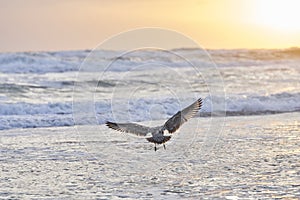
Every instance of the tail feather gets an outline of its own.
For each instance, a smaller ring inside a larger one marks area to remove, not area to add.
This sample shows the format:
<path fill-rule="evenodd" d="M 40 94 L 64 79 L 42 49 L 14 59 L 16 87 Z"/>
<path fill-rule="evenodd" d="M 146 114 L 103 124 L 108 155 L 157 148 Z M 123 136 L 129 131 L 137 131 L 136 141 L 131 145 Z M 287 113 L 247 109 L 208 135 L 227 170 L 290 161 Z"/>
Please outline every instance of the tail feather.
<path fill-rule="evenodd" d="M 150 142 L 158 144 L 162 144 L 166 142 L 171 139 L 171 136 L 164 136 L 164 139 L 162 141 L 158 141 L 154 140 L 154 138 L 153 137 L 147 138 L 146 139 Z"/>

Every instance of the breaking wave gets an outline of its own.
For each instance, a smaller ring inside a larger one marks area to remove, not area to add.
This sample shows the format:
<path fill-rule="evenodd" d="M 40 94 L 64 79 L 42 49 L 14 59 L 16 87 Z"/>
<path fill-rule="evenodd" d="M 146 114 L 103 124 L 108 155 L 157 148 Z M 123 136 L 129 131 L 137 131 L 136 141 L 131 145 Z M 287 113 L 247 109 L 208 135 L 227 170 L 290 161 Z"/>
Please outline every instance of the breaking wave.
<path fill-rule="evenodd" d="M 72 126 L 74 125 L 72 109 L 72 102 L 68 102 L 66 103 L 53 103 L 41 104 L 19 103 L 4 103 L 0 104 L 0 130 L 6 129 L 17 128 L 42 127 L 61 126 Z M 180 99 L 180 100 L 172 98 L 148 99 L 137 99 L 129 100 L 124 99 L 119 102 L 121 104 L 119 113 L 113 113 L 112 108 L 114 107 L 109 99 L 97 102 L 93 105 L 97 115 L 98 124 L 102 124 L 107 120 L 115 120 L 114 118 L 119 114 L 124 116 L 127 121 L 135 121 L 137 122 L 153 120 L 163 120 L 168 118 L 195 100 L 192 98 Z M 289 112 L 300 112 L 300 93 L 290 93 L 284 92 L 263 96 L 254 95 L 229 97 L 226 98 L 226 115 L 248 115 L 269 114 Z M 203 105 L 197 117 L 206 117 L 210 116 L 212 111 L 211 104 L 211 97 L 203 98 Z M 214 101 L 218 101 L 222 102 L 222 97 L 214 97 Z M 89 122 L 82 122 L 85 123 L 89 124 Z"/>

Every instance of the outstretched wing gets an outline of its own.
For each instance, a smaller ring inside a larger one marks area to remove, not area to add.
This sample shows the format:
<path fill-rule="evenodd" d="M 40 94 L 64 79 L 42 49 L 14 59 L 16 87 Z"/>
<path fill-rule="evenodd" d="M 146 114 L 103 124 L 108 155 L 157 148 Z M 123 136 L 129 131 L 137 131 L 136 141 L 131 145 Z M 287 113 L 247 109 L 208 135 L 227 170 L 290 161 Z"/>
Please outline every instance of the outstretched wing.
<path fill-rule="evenodd" d="M 148 127 L 133 123 L 116 123 L 107 121 L 106 124 L 109 128 L 123 132 L 130 133 L 140 136 L 145 136 L 152 131 L 150 127 Z"/>
<path fill-rule="evenodd" d="M 202 100 L 200 97 L 197 101 L 192 104 L 181 111 L 178 112 L 168 120 L 166 122 L 164 125 L 164 129 L 169 131 L 169 133 L 173 133 L 185 122 L 189 119 L 195 116 L 196 114 L 200 109 L 202 105 Z"/>

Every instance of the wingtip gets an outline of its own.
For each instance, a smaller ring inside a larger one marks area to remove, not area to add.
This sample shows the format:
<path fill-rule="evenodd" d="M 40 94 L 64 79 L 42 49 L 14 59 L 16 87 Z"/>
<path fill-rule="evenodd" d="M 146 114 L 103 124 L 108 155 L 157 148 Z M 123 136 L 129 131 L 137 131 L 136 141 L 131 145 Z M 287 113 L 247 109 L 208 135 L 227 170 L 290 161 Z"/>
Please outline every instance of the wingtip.
<path fill-rule="evenodd" d="M 112 127 L 116 126 L 116 123 L 108 121 L 106 121 L 105 124 L 107 127 L 112 128 Z"/>
<path fill-rule="evenodd" d="M 200 109 L 202 105 L 202 98 L 200 98 L 196 101 L 198 101 L 199 107 Z"/>

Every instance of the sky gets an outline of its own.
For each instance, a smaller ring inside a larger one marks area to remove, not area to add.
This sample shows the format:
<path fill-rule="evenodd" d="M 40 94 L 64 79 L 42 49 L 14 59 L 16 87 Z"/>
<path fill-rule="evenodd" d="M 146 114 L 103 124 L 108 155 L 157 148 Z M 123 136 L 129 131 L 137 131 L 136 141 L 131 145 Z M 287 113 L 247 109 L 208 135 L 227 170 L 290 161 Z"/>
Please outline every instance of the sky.
<path fill-rule="evenodd" d="M 299 0 L 170 0 L 25 0 L 0 0 L 0 52 L 41 51 L 75 50 L 92 49 L 108 38 L 121 32 L 142 27 L 159 27 L 173 30 L 181 33 L 193 39 L 201 46 L 208 49 L 259 48 L 286 48 L 300 46 L 300 4 Z"/>

